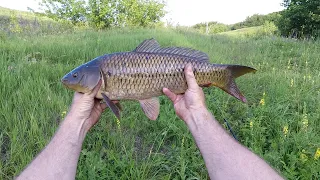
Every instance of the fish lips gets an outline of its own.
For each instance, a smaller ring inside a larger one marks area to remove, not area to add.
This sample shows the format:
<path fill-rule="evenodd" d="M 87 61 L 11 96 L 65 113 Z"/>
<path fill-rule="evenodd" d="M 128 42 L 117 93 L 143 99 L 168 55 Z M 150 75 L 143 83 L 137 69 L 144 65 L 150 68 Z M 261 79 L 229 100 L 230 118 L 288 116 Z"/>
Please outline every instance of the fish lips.
<path fill-rule="evenodd" d="M 68 78 L 70 75 L 70 73 L 69 73 L 64 76 L 63 77 L 61 80 L 62 84 L 66 86 L 67 88 L 69 84 L 69 78 Z"/>

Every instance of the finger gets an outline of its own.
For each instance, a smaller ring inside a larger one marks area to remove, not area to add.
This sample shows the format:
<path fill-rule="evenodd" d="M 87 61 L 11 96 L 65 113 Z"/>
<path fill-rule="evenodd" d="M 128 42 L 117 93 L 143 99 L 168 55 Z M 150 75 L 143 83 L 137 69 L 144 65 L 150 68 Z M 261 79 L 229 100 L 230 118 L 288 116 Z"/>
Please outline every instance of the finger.
<path fill-rule="evenodd" d="M 163 88 L 163 93 L 173 102 L 175 102 L 177 98 L 177 95 L 169 90 L 168 88 Z"/>
<path fill-rule="evenodd" d="M 198 88 L 198 84 L 197 83 L 192 69 L 192 65 L 189 63 L 188 63 L 185 68 L 184 70 L 186 78 L 187 84 L 189 89 L 196 89 Z"/>
<path fill-rule="evenodd" d="M 103 104 L 100 104 L 101 109 L 104 110 L 107 108 L 107 104 L 105 103 L 101 103 Z"/>
<path fill-rule="evenodd" d="M 95 97 L 98 92 L 100 89 L 102 82 L 100 79 L 98 83 L 96 86 L 89 95 L 92 97 Z"/>

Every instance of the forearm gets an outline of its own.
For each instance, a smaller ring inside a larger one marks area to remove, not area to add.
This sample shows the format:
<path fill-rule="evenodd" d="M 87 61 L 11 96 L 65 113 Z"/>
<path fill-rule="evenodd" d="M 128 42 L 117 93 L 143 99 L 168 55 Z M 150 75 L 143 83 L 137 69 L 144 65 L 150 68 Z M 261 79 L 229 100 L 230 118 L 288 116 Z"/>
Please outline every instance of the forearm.
<path fill-rule="evenodd" d="M 60 127 L 51 141 L 47 146 L 36 158 L 21 174 L 17 179 L 75 179 L 77 164 L 81 149 L 84 138 L 86 133 L 82 128 L 83 122 L 71 122 L 75 120 L 73 120 L 66 118 Z"/>
<path fill-rule="evenodd" d="M 189 128 L 194 137 L 196 143 L 202 154 L 211 179 L 282 179 L 266 162 L 233 139 L 221 126 L 207 110 L 194 113 L 190 119 L 186 121 Z"/>

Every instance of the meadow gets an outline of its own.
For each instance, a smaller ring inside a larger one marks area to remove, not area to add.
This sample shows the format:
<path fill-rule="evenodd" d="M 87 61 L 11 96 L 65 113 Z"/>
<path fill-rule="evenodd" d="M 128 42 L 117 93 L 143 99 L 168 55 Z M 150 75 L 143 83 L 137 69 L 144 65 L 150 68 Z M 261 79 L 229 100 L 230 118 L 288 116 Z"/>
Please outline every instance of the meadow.
<path fill-rule="evenodd" d="M 255 74 L 248 74 L 237 79 L 237 84 L 249 102 L 244 104 L 217 88 L 204 88 L 208 108 L 228 131 L 224 119 L 230 124 L 239 142 L 263 158 L 287 179 L 320 179 L 320 171 L 320 42 L 301 41 L 276 37 L 261 37 L 257 38 L 230 36 L 226 34 L 209 36 L 177 29 L 116 29 L 107 31 L 78 31 L 48 35 L 5 35 L 0 38 L 0 99 L 0 179 L 11 179 L 19 174 L 25 167 L 48 143 L 66 114 L 72 99 L 73 92 L 63 87 L 60 81 L 61 77 L 72 69 L 98 56 L 108 53 L 132 50 L 145 39 L 153 37 L 163 46 L 181 46 L 194 48 L 205 52 L 209 55 L 211 63 L 238 64 L 254 67 L 258 70 Z M 124 101 L 121 122 L 108 110 L 104 112 L 99 122 L 88 134 L 83 145 L 77 171 L 77 179 L 209 179 L 203 160 L 187 127 L 175 114 L 171 103 L 166 97 L 160 96 L 160 115 L 157 121 L 150 121 L 143 113 L 138 102 L 132 101 Z"/>

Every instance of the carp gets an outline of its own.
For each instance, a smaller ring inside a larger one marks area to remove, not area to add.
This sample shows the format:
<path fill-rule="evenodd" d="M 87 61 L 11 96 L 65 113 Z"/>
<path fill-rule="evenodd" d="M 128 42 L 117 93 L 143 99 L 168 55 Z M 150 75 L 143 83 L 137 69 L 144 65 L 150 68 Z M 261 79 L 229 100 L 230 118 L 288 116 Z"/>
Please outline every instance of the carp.
<path fill-rule="evenodd" d="M 68 88 L 83 93 L 91 92 L 101 79 L 102 84 L 95 98 L 103 99 L 119 120 L 120 114 L 119 106 L 113 103 L 114 100 L 135 100 L 139 101 L 142 108 L 147 117 L 152 120 L 156 120 L 159 114 L 160 106 L 158 96 L 163 95 L 162 89 L 165 87 L 177 94 L 183 94 L 187 89 L 187 83 L 185 78 L 184 69 L 189 62 L 192 65 L 196 80 L 200 87 L 205 87 L 216 86 L 229 94 L 243 102 L 247 101 L 238 88 L 235 82 L 235 78 L 251 72 L 255 72 L 255 68 L 239 65 L 217 64 L 210 63 L 208 55 L 203 52 L 189 48 L 181 47 L 161 47 L 156 40 L 152 38 L 144 41 L 132 51 L 128 52 L 119 52 L 100 56 L 86 63 L 81 65 L 65 75 L 61 80 L 64 85 Z"/>

